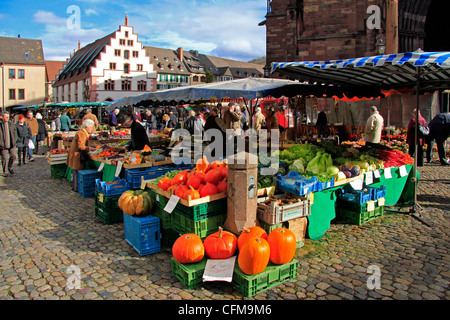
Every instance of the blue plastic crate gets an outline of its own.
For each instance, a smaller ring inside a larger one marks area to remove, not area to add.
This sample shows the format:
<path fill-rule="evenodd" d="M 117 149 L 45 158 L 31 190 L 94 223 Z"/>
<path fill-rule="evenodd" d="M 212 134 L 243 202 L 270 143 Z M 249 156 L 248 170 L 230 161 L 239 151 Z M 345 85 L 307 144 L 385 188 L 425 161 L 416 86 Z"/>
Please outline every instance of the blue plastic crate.
<path fill-rule="evenodd" d="M 365 187 L 369 190 L 371 190 L 372 194 L 372 199 L 370 200 L 377 200 L 381 198 L 385 197 L 386 193 L 386 186 L 384 185 L 379 186 L 381 187 Z"/>
<path fill-rule="evenodd" d="M 321 191 L 325 189 L 328 189 L 334 187 L 334 184 L 335 180 L 333 176 L 331 179 L 331 180 L 323 182 L 319 181 L 317 183 L 317 190 L 315 191 Z"/>
<path fill-rule="evenodd" d="M 154 216 L 138 217 L 131 216 L 123 213 L 125 240 L 142 256 L 154 253 L 161 252 L 160 226 L 160 219 Z"/>
<path fill-rule="evenodd" d="M 372 189 L 365 188 L 362 190 L 357 190 L 353 189 L 349 183 L 348 185 L 347 185 L 343 188 L 338 190 L 337 195 L 340 200 L 356 204 L 363 204 L 371 200 L 372 200 Z"/>
<path fill-rule="evenodd" d="M 101 180 L 103 173 L 96 170 L 91 169 L 87 170 L 82 170 L 78 171 L 78 183 L 80 184 L 84 184 L 86 185 L 91 184 L 95 185 L 95 180 L 100 178 Z"/>
<path fill-rule="evenodd" d="M 276 177 L 276 187 L 281 190 L 297 195 L 302 196 L 307 194 L 313 192 L 317 191 L 318 187 L 318 182 L 319 182 L 317 177 L 306 177 L 301 175 L 295 171 L 290 171 L 287 175 L 283 176 L 279 174 Z"/>
<path fill-rule="evenodd" d="M 120 177 L 115 177 L 112 181 L 108 182 L 97 179 L 95 181 L 95 191 L 104 195 L 107 196 L 117 195 L 121 194 L 125 191 L 131 189 L 130 184 L 125 181 L 127 180 L 123 179 L 118 178 Z M 112 182 L 114 183 L 109 183 Z"/>
<path fill-rule="evenodd" d="M 176 169 L 172 167 L 151 167 L 147 168 L 125 169 L 125 179 L 130 185 L 131 189 L 136 189 L 140 188 L 141 184 L 142 176 L 144 180 L 148 180 L 157 178 L 162 175 L 168 172 Z"/>
<path fill-rule="evenodd" d="M 78 187 L 78 193 L 84 197 L 86 198 L 93 197 L 94 197 L 95 193 L 95 185 L 87 185 L 79 184 Z"/>

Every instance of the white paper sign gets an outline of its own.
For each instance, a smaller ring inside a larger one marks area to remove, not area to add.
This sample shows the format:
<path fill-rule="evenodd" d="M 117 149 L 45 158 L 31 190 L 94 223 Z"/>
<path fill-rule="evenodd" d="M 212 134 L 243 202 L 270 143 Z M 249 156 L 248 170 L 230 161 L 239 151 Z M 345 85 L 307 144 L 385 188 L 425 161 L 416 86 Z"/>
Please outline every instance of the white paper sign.
<path fill-rule="evenodd" d="M 115 173 L 115 177 L 119 176 L 120 173 L 122 169 L 122 165 L 123 165 L 122 161 L 118 161 Z"/>
<path fill-rule="evenodd" d="M 360 175 L 362 176 L 360 177 L 355 180 L 351 182 L 350 183 L 350 184 L 354 190 L 361 190 L 363 189 L 364 175 Z"/>
<path fill-rule="evenodd" d="M 235 264 L 236 256 L 233 256 L 227 259 L 208 259 L 206 263 L 205 269 L 203 275 L 203 282 L 210 281 L 221 281 L 232 282 L 233 275 Z"/>
<path fill-rule="evenodd" d="M 375 210 L 375 202 L 373 201 L 368 201 L 367 204 L 367 211 L 370 212 Z"/>
<path fill-rule="evenodd" d="M 388 179 L 392 178 L 391 168 L 389 167 L 390 168 L 385 168 L 384 171 L 384 175 L 386 179 Z"/>
<path fill-rule="evenodd" d="M 366 185 L 369 185 L 373 183 L 373 172 L 371 171 L 367 172 L 365 174 L 365 179 Z"/>
<path fill-rule="evenodd" d="M 405 166 L 404 165 L 399 168 L 400 169 L 399 172 L 400 176 L 403 177 L 407 175 L 408 175 L 407 171 Z"/>
<path fill-rule="evenodd" d="M 173 195 L 169 198 L 169 200 L 164 208 L 164 212 L 165 211 L 169 213 L 173 213 L 172 212 L 179 201 L 180 199 L 180 197 Z"/>
<path fill-rule="evenodd" d="M 97 170 L 99 172 L 103 170 L 104 166 L 105 163 L 102 162 Z"/>
<path fill-rule="evenodd" d="M 376 178 L 380 178 L 381 176 L 380 169 L 379 171 L 378 169 L 374 171 L 374 177 Z"/>
<path fill-rule="evenodd" d="M 380 207 L 385 205 L 385 198 L 383 197 L 381 198 L 379 198 L 378 201 L 378 206 L 380 206 Z"/>

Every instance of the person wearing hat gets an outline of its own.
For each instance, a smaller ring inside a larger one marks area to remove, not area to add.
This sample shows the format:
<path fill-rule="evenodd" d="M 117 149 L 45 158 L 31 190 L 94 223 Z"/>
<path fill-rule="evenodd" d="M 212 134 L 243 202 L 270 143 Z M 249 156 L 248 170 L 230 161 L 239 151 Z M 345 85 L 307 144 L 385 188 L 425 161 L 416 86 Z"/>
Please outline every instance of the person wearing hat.
<path fill-rule="evenodd" d="M 379 144 L 381 140 L 381 135 L 384 124 L 384 119 L 379 113 L 376 106 L 372 106 L 370 109 L 370 114 L 371 114 L 367 120 L 364 132 L 364 141 L 366 141 L 366 145 L 375 144 Z"/>
<path fill-rule="evenodd" d="M 16 148 L 17 140 L 17 131 L 13 121 L 10 120 L 10 114 L 6 111 L 4 111 L 0 120 L 0 152 L 2 163 L 3 174 L 6 178 L 8 175 L 7 168 L 10 174 L 14 174 L 13 165 L 17 157 L 17 152 Z"/>

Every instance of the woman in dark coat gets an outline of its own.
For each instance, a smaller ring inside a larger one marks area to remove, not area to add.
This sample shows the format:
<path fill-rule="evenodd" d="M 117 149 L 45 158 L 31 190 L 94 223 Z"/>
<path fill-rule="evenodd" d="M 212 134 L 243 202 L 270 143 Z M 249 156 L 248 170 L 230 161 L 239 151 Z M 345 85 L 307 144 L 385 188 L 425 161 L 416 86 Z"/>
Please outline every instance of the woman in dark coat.
<path fill-rule="evenodd" d="M 19 121 L 15 124 L 17 132 L 17 136 L 18 158 L 18 163 L 19 167 L 23 162 L 24 166 L 26 163 L 25 158 L 26 160 L 27 151 L 29 140 L 32 136 L 30 127 L 26 121 L 25 123 L 25 119 L 24 115 L 19 115 L 18 120 Z"/>
<path fill-rule="evenodd" d="M 409 151 L 408 152 L 411 157 L 414 157 L 415 145 L 415 127 L 417 122 L 416 119 L 416 111 L 414 108 L 412 115 L 412 117 L 409 123 L 407 130 L 407 141 L 406 141 L 409 147 Z M 425 138 L 418 138 L 418 141 L 417 166 L 423 166 L 423 146 L 425 143 Z M 419 125 L 426 125 L 427 123 L 425 119 L 420 115 L 420 110 L 419 113 Z"/>
<path fill-rule="evenodd" d="M 36 143 L 35 150 L 36 148 L 36 153 L 37 155 L 39 151 L 38 151 L 40 143 L 40 142 L 45 140 L 48 136 L 48 134 L 45 122 L 42 119 L 42 117 L 39 113 L 36 117 L 38 124 L 38 133 L 36 139 Z"/>

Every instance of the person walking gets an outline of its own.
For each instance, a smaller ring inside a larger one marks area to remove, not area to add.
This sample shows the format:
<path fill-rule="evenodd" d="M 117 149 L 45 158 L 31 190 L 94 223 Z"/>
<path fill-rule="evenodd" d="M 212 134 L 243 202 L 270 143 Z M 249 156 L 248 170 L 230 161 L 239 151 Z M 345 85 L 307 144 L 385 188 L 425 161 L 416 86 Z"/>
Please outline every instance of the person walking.
<path fill-rule="evenodd" d="M 72 191 L 78 192 L 78 170 L 84 170 L 86 166 L 85 161 L 82 160 L 82 152 L 86 153 L 89 152 L 90 148 L 88 145 L 89 135 L 91 134 L 95 124 L 92 120 L 88 119 L 82 123 L 81 128 L 75 135 L 70 146 L 66 163 L 68 167 L 72 168 Z"/>
<path fill-rule="evenodd" d="M 257 107 L 255 110 L 253 125 L 253 129 L 254 129 L 256 134 L 259 135 L 260 131 L 265 120 L 265 117 L 263 113 L 262 112 L 260 107 Z"/>
<path fill-rule="evenodd" d="M 10 114 L 6 111 L 4 111 L 0 120 L 0 152 L 2 163 L 3 174 L 6 178 L 8 175 L 7 169 L 10 174 L 14 174 L 13 165 L 17 157 L 16 142 L 17 144 L 17 131 L 13 121 L 10 120 Z"/>
<path fill-rule="evenodd" d="M 25 116 L 23 115 L 19 115 L 18 118 L 18 122 L 15 124 L 17 132 L 17 137 L 18 159 L 18 166 L 25 165 L 26 163 L 26 159 L 29 139 L 31 139 L 32 133 L 31 134 L 31 129 L 28 124 L 25 120 Z"/>
<path fill-rule="evenodd" d="M 436 142 L 439 158 L 441 165 L 450 165 L 450 162 L 446 158 L 446 153 L 444 143 L 449 138 L 450 134 L 450 113 L 440 113 L 433 118 L 428 125 L 429 126 L 430 132 L 427 139 L 426 138 L 427 144 L 426 157 L 429 164 L 432 160 L 431 153 L 435 142 Z"/>
<path fill-rule="evenodd" d="M 64 132 L 69 132 L 70 130 L 71 124 L 71 120 L 69 116 L 67 114 L 67 110 L 63 110 L 62 113 L 62 115 L 60 117 L 61 131 Z"/>
<path fill-rule="evenodd" d="M 189 116 L 186 120 L 184 124 L 184 129 L 188 130 L 191 135 L 195 135 L 197 134 L 201 135 L 203 130 L 203 126 L 200 118 L 197 117 L 194 110 L 189 110 Z"/>
<path fill-rule="evenodd" d="M 419 126 L 428 125 L 426 121 L 421 115 L 419 110 L 419 122 L 416 118 L 416 109 L 414 109 L 412 113 L 412 118 L 411 118 L 407 128 L 407 136 L 406 143 L 408 144 L 409 148 L 408 152 L 411 157 L 414 157 L 415 149 L 415 128 L 418 122 Z M 417 166 L 423 166 L 423 147 L 426 139 L 423 137 L 418 137 L 417 160 Z"/>
<path fill-rule="evenodd" d="M 93 121 L 94 123 L 94 128 L 92 132 L 92 133 L 96 133 L 99 123 L 98 119 L 96 115 L 92 113 L 92 109 L 91 108 L 87 108 L 86 110 L 86 114 L 84 115 L 82 119 L 82 124 L 85 120 L 89 119 Z"/>
<path fill-rule="evenodd" d="M 384 119 L 379 113 L 376 106 L 372 106 L 370 109 L 370 114 L 371 114 L 367 120 L 364 132 L 364 140 L 366 141 L 366 145 L 379 144 L 381 140 L 381 135 L 384 124 Z"/>
<path fill-rule="evenodd" d="M 39 152 L 39 148 L 40 144 L 43 148 L 45 139 L 48 137 L 48 133 L 45 122 L 42 120 L 42 116 L 39 112 L 36 116 L 36 119 L 38 123 L 38 132 L 36 137 L 35 152 L 37 155 Z M 44 154 L 44 150 L 43 153 L 41 154 Z"/>
<path fill-rule="evenodd" d="M 31 110 L 27 112 L 27 115 L 25 120 L 28 124 L 30 127 L 32 135 L 31 140 L 34 146 L 34 148 L 28 148 L 28 158 L 30 162 L 34 161 L 33 155 L 33 151 L 36 147 L 36 140 L 38 132 L 39 126 L 37 119 L 33 116 L 33 112 Z"/>

